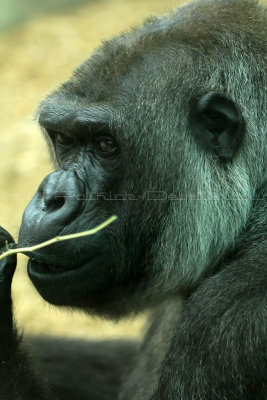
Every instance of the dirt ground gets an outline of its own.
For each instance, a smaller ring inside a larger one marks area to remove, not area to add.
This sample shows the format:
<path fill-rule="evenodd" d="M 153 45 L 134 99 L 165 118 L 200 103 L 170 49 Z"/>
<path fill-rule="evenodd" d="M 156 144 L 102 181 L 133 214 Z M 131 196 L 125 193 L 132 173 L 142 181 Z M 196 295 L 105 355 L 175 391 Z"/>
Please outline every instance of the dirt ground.
<path fill-rule="evenodd" d="M 164 12 L 185 1 L 173 0 L 103 0 L 90 3 L 74 10 L 48 15 L 34 19 L 7 33 L 0 33 L 0 104 L 1 122 L 0 145 L 1 152 L 0 163 L 0 224 L 10 231 L 16 239 L 23 211 L 44 176 L 52 170 L 45 146 L 34 119 L 34 113 L 39 102 L 61 82 L 68 78 L 73 68 L 83 61 L 101 41 L 128 28 L 132 25 L 140 24 L 145 17 Z M 118 324 L 54 308 L 43 301 L 32 286 L 26 274 L 26 257 L 19 256 L 19 261 L 13 284 L 13 295 L 18 326 L 23 327 L 25 332 L 35 334 L 41 332 L 48 334 L 92 338 L 132 337 L 138 334 L 143 324 L 144 316 L 129 320 L 123 321 Z"/>

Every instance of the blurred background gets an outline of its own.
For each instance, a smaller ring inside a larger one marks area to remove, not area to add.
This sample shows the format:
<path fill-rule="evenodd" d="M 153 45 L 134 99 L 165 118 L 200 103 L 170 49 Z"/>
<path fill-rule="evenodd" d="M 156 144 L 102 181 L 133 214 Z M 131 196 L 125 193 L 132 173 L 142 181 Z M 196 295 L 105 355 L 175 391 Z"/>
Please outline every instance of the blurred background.
<path fill-rule="evenodd" d="M 143 19 L 149 16 L 166 12 L 185 1 L 171 0 L 8 0 L 0 0 L 0 113 L 1 119 L 0 142 L 0 224 L 8 230 L 17 239 L 22 213 L 41 181 L 52 169 L 45 145 L 34 119 L 34 114 L 39 102 L 52 90 L 69 77 L 73 69 L 85 59 L 102 41 L 123 30 L 127 30 L 130 26 L 142 23 Z M 20 255 L 12 289 L 18 325 L 26 332 L 34 334 L 41 332 L 46 334 L 93 338 L 105 338 L 132 337 L 138 335 L 143 324 L 144 316 L 121 322 L 117 324 L 54 308 L 43 301 L 32 286 L 26 274 L 26 258 Z"/>

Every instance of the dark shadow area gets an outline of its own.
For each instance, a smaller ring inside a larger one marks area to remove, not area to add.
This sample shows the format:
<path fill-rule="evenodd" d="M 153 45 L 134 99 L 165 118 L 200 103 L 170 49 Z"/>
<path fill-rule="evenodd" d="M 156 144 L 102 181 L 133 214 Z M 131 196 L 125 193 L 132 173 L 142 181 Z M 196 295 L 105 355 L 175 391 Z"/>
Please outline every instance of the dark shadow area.
<path fill-rule="evenodd" d="M 12 28 L 31 19 L 51 13 L 60 12 L 70 12 L 74 9 L 82 5 L 96 2 L 96 0 L 44 0 L 0 0 L 0 31 L 4 31 Z M 98 3 L 102 2 L 100 0 Z"/>
<path fill-rule="evenodd" d="M 119 388 L 126 378 L 132 367 L 139 349 L 139 341 L 121 340 L 89 341 L 79 339 L 56 338 L 43 336 L 41 337 L 31 337 L 25 338 L 25 345 L 31 349 L 31 353 L 35 356 L 36 361 L 35 366 L 37 369 L 39 377 L 49 383 L 57 399 L 62 400 L 76 399 L 83 400 L 89 400 L 88 396 L 90 393 L 90 400 L 102 400 L 117 399 Z"/>

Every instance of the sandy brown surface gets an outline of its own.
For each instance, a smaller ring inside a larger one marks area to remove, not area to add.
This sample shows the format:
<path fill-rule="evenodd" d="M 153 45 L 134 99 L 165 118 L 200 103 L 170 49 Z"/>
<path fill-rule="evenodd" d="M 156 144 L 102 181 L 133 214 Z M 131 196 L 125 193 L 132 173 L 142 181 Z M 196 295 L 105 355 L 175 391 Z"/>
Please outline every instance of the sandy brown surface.
<path fill-rule="evenodd" d="M 101 41 L 133 25 L 138 24 L 147 16 L 164 12 L 182 2 L 178 0 L 106 0 L 87 5 L 74 11 L 44 17 L 30 22 L 8 33 L 0 35 L 0 108 L 1 122 L 0 145 L 1 150 L 0 165 L 1 174 L 0 183 L 0 224 L 7 229 L 17 238 L 23 210 L 31 198 L 42 178 L 52 170 L 44 143 L 33 118 L 37 105 L 48 92 L 56 88 L 58 84 L 68 78 L 73 68 L 83 61 Z M 19 256 L 19 262 L 13 285 L 13 296 L 15 304 L 16 316 L 19 326 L 24 328 L 25 332 L 63 335 L 81 337 L 104 337 L 133 336 L 137 334 L 143 322 L 142 316 L 132 321 L 127 320 L 117 324 L 53 308 L 43 301 L 33 288 L 26 274 L 26 258 Z"/>

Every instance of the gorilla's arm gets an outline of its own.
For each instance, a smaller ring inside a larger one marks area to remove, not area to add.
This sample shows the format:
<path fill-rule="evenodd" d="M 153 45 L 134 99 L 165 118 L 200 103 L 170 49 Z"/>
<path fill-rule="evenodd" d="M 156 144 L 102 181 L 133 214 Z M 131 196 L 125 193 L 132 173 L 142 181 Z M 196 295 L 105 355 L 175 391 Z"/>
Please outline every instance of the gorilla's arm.
<path fill-rule="evenodd" d="M 185 305 L 180 323 L 178 323 L 162 367 L 160 383 L 153 400 L 181 399 L 186 400 L 209 400 L 214 399 L 232 400 L 236 399 L 265 400 L 267 391 L 267 344 L 266 340 L 267 322 L 266 306 L 267 302 L 267 271 L 266 266 L 267 252 L 265 243 L 262 247 L 251 249 L 246 255 L 230 264 L 216 275 L 204 281 Z"/>
<path fill-rule="evenodd" d="M 36 377 L 34 372 L 30 365 L 30 361 L 21 344 L 21 337 L 18 333 L 13 318 L 11 292 L 11 285 L 16 266 L 16 256 L 10 256 L 0 261 L 0 400 L 47 400 L 51 398 L 46 392 L 41 383 Z M 0 227 L 0 255 L 5 249 L 5 241 L 7 240 L 9 244 L 15 242 L 7 231 Z"/>

